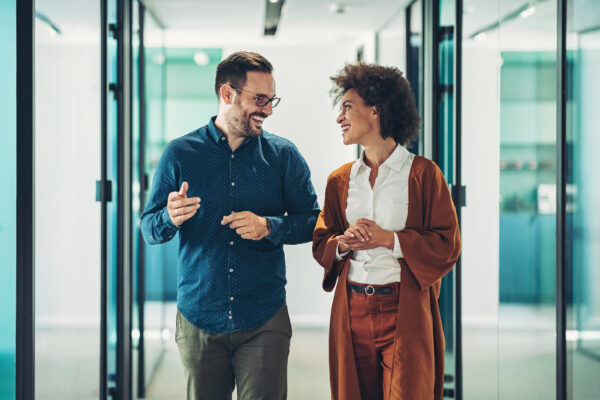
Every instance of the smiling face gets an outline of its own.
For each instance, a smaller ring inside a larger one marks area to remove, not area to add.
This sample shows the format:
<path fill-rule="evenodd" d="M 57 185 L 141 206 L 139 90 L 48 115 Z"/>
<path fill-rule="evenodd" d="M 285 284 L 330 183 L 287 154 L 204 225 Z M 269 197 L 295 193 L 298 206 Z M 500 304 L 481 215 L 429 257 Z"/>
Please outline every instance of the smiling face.
<path fill-rule="evenodd" d="M 376 107 L 367 105 L 354 89 L 349 89 L 343 96 L 341 102 L 341 111 L 336 121 L 342 128 L 343 141 L 345 145 L 356 144 L 366 145 L 375 137 L 380 136 L 379 131 L 379 116 Z"/>
<path fill-rule="evenodd" d="M 255 95 L 262 95 L 271 98 L 275 96 L 275 82 L 272 74 L 263 72 L 249 71 L 246 76 L 246 82 L 241 89 L 244 91 L 232 89 L 234 93 L 231 107 L 226 114 L 226 122 L 231 133 L 237 136 L 250 137 L 254 137 L 259 136 L 262 132 L 262 126 L 264 119 L 272 114 L 272 105 L 270 101 L 263 107 L 256 106 Z"/>

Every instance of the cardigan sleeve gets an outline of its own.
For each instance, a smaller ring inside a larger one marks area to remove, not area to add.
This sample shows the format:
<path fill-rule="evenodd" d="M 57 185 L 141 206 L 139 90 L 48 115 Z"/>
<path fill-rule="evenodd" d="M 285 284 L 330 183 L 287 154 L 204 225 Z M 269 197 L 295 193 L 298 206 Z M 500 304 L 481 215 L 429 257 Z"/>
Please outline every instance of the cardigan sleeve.
<path fill-rule="evenodd" d="M 422 199 L 423 231 L 410 227 L 396 233 L 400 242 L 406 263 L 422 290 L 426 289 L 437 282 L 452 269 L 458 258 L 461 247 L 459 228 L 455 208 L 442 172 L 432 161 L 424 172 L 420 183 Z"/>
<path fill-rule="evenodd" d="M 342 211 L 340 208 L 339 195 L 335 179 L 330 177 L 327 183 L 324 204 L 317 221 L 313 234 L 313 247 L 312 245 L 313 256 L 320 265 L 324 267 L 324 276 L 322 285 L 325 291 L 330 291 L 335 287 L 336 281 L 346 261 L 347 257 L 339 261 L 336 258 L 336 253 L 338 241 L 335 237 L 344 233 Z"/>

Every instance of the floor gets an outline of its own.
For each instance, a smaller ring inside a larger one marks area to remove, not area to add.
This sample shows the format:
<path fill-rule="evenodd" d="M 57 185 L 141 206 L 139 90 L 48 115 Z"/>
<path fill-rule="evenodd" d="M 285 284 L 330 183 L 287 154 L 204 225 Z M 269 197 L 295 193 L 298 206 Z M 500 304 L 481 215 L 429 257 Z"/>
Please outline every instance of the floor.
<path fill-rule="evenodd" d="M 300 330 L 296 329 L 292 337 L 288 370 L 288 399 L 293 400 L 309 399 L 314 400 L 326 400 L 330 398 L 327 355 L 327 348 L 328 332 L 324 330 Z M 176 347 L 173 343 L 168 347 L 161 364 L 153 381 L 148 388 L 146 399 L 153 400 L 178 400 L 185 399 L 185 386 L 183 370 Z"/>
<path fill-rule="evenodd" d="M 463 348 L 464 400 L 545 400 L 554 398 L 555 376 L 555 349 L 554 322 L 552 310 L 547 313 L 519 306 L 503 307 L 500 316 L 501 324 L 491 326 L 463 325 Z M 98 364 L 99 338 L 97 326 L 74 326 L 68 325 L 36 327 L 36 399 L 60 399 L 95 400 L 99 399 L 98 386 L 99 368 Z M 296 326 L 293 334 L 288 371 L 289 400 L 329 400 L 328 365 L 328 333 L 326 329 L 303 329 Z M 155 346 L 154 357 L 157 367 L 156 372 L 147 390 L 147 400 L 185 400 L 184 376 L 172 332 L 164 331 L 158 333 L 155 339 L 163 343 L 161 352 Z M 596 400 L 600 391 L 600 358 L 587 355 L 574 347 L 576 342 L 570 341 L 569 373 L 574 389 L 571 398 L 577 400 Z M 592 343 L 592 348 L 600 349 L 600 343 Z M 175 321 L 168 316 L 167 321 Z M 451 356 L 446 359 L 451 364 Z"/>

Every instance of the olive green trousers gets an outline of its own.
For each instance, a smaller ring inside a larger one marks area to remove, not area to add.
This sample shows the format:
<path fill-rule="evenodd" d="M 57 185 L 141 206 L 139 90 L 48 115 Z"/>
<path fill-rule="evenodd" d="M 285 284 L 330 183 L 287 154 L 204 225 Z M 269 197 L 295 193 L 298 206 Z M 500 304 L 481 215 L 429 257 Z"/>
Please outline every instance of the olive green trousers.
<path fill-rule="evenodd" d="M 176 320 L 176 332 L 175 339 L 185 371 L 188 400 L 232 400 L 232 392 L 237 384 L 237 397 L 241 400 L 278 400 L 287 398 L 287 363 L 292 332 L 287 306 L 285 302 L 275 315 L 265 323 L 255 328 L 229 333 L 208 333 L 196 327 L 177 311 Z"/>

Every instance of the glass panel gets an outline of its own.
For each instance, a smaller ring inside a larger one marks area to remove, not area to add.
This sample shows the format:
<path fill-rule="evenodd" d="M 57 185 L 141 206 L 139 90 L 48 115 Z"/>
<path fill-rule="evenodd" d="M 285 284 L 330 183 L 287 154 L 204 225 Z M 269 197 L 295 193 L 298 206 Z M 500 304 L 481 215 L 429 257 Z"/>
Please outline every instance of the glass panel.
<path fill-rule="evenodd" d="M 423 46 L 423 42 L 422 27 L 423 23 L 422 18 L 422 4 L 421 0 L 417 0 L 408 8 L 406 12 L 410 13 L 410 19 L 409 36 L 407 54 L 406 76 L 411 85 L 420 118 L 423 120 L 423 80 L 422 76 L 423 62 L 422 52 Z M 418 142 L 414 143 L 412 151 L 416 154 L 423 155 L 423 125 L 421 122 Z"/>
<path fill-rule="evenodd" d="M 118 166 L 118 102 L 111 91 L 107 97 L 107 180 L 112 181 L 112 201 L 107 203 L 107 322 L 107 384 L 108 390 L 116 386 L 117 376 L 117 281 L 118 255 L 118 219 L 117 200 L 119 195 Z M 118 66 L 117 61 L 117 40 L 109 34 L 107 41 L 107 84 L 118 82 L 117 71 Z M 107 5 L 107 24 L 117 24 L 116 0 L 108 0 Z"/>
<path fill-rule="evenodd" d="M 166 144 L 165 129 L 166 59 L 163 43 L 163 30 L 147 11 L 144 16 L 145 80 L 146 129 L 145 136 L 145 173 L 151 183 L 158 160 Z M 157 246 L 149 246 L 144 242 L 145 286 L 144 317 L 144 351 L 145 385 L 149 385 L 154 372 L 158 367 L 168 339 L 166 327 L 174 326 L 174 318 L 167 322 L 166 315 L 166 284 L 167 258 L 166 247 L 172 244 Z M 177 259 L 175 252 L 173 260 Z"/>
<path fill-rule="evenodd" d="M 3 61 L 0 67 L 0 118 L 3 123 L 4 134 L 0 148 L 0 186 L 3 190 L 3 194 L 0 198 L 0 251 L 2 257 L 2 268 L 0 274 L 0 314 L 2 318 L 0 325 L 0 399 L 4 400 L 15 399 L 16 303 L 16 214 L 15 210 L 16 188 L 16 105 L 16 1 L 2 1 L 0 5 L 0 51 Z"/>
<path fill-rule="evenodd" d="M 35 104 L 36 110 L 35 171 L 36 193 L 35 210 L 36 230 L 35 234 L 36 254 L 35 387 L 36 399 L 97 399 L 99 391 L 100 310 L 100 206 L 95 201 L 95 182 L 100 176 L 100 16 L 99 2 L 92 0 L 38 0 L 35 33 Z"/>
<path fill-rule="evenodd" d="M 477 36 L 483 27 L 495 25 L 499 19 L 499 0 L 479 0 L 466 2 L 463 13 L 462 62 L 462 138 L 461 145 L 462 181 L 467 191 L 466 206 L 462 210 L 461 230 L 463 250 L 461 254 L 462 286 L 463 400 L 485 400 L 498 399 L 498 330 L 499 250 L 499 123 L 500 101 L 499 85 L 500 55 L 498 29 L 488 30 L 485 35 Z"/>
<path fill-rule="evenodd" d="M 567 190 L 567 236 L 573 252 L 567 255 L 569 276 L 567 280 L 568 322 L 567 332 L 568 348 L 568 387 L 569 399 L 596 399 L 600 390 L 600 295 L 598 291 L 600 284 L 600 237 L 598 204 L 600 204 L 600 186 L 595 174 L 600 167 L 600 161 L 597 155 L 600 144 L 598 133 L 600 118 L 597 111 L 600 105 L 597 92 L 600 82 L 597 72 L 600 68 L 600 3 L 588 0 L 570 0 L 568 10 L 568 60 L 569 66 L 567 123 L 569 171 Z"/>
<path fill-rule="evenodd" d="M 139 351 L 142 351 L 143 341 L 140 334 L 140 325 L 139 312 L 140 308 L 139 299 L 140 288 L 139 284 L 140 270 L 143 266 L 140 262 L 140 219 L 140 173 L 139 169 L 141 132 L 140 119 L 140 84 L 139 80 L 140 46 L 140 34 L 139 5 L 138 1 L 132 1 L 132 67 L 131 71 L 132 83 L 132 97 L 131 102 L 132 114 L 131 118 L 132 124 L 132 144 L 131 179 L 132 183 L 131 194 L 132 201 L 131 206 L 132 224 L 131 228 L 132 236 L 131 240 L 132 246 L 131 250 L 132 268 L 132 318 L 131 322 L 132 338 L 132 382 L 133 394 L 135 398 L 140 397 L 140 384 L 144 385 L 144 378 L 138 375 L 144 371 L 139 369 Z"/>
<path fill-rule="evenodd" d="M 525 5 L 515 14 L 515 5 L 500 1 L 500 34 L 501 57 L 503 61 L 500 71 L 500 166 L 499 309 L 499 398 L 546 399 L 555 398 L 556 366 L 555 320 L 556 316 L 555 298 L 556 194 L 556 54 L 557 21 L 555 1 L 539 2 L 534 6 Z"/>
<path fill-rule="evenodd" d="M 453 31 L 455 7 L 453 0 L 439 0 L 440 14 L 439 61 L 438 69 L 439 71 L 438 82 L 440 94 L 438 106 L 439 110 L 438 119 L 439 129 L 437 133 L 438 137 L 438 151 L 434 158 L 436 162 L 444 174 L 448 184 L 452 184 L 454 180 L 454 128 L 453 123 L 454 101 L 453 62 L 454 54 L 454 35 Z M 441 317 L 446 340 L 445 357 L 445 381 L 444 388 L 450 390 L 454 388 L 455 363 L 454 348 L 454 270 L 444 277 L 442 281 L 439 302 Z"/>

